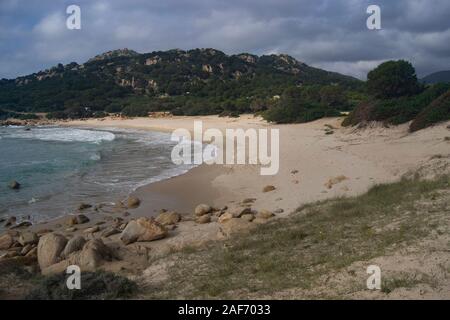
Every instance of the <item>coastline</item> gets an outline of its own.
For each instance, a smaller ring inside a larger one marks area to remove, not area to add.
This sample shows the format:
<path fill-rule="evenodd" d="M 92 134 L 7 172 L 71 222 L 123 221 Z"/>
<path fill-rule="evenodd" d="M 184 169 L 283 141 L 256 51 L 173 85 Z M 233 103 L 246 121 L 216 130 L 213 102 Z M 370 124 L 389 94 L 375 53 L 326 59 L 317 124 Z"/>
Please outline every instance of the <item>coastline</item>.
<path fill-rule="evenodd" d="M 177 116 L 164 118 L 104 119 L 93 119 L 60 123 L 60 125 L 99 128 L 110 127 L 170 132 L 181 127 L 192 132 L 194 120 L 202 120 L 204 129 L 216 128 L 222 131 L 226 129 L 275 128 L 280 130 L 280 170 L 275 176 L 260 176 L 258 165 L 200 165 L 179 176 L 156 182 L 139 188 L 133 193 L 144 199 L 143 206 L 149 209 L 140 209 L 135 212 L 143 215 L 145 210 L 176 209 L 182 212 L 191 212 L 197 203 L 207 203 L 217 207 L 233 205 L 245 199 L 254 198 L 254 206 L 258 209 L 283 210 L 283 216 L 305 204 L 336 197 L 354 196 L 365 193 L 372 185 L 397 181 L 406 173 L 426 164 L 430 157 L 441 153 L 447 143 L 441 138 L 448 134 L 447 122 L 413 134 L 408 133 L 408 124 L 387 128 L 379 124 L 364 129 L 344 128 L 340 125 L 342 118 L 327 118 L 304 124 L 272 125 L 253 115 L 244 115 L 239 118 L 221 118 L 217 116 L 207 116 L 195 117 Z M 273 192 L 263 193 L 262 189 L 267 185 L 273 185 L 277 188 Z M 326 128 L 333 128 L 333 134 L 326 134 Z M 167 201 L 154 199 L 156 194 Z M 147 205 L 145 198 L 151 199 Z"/>

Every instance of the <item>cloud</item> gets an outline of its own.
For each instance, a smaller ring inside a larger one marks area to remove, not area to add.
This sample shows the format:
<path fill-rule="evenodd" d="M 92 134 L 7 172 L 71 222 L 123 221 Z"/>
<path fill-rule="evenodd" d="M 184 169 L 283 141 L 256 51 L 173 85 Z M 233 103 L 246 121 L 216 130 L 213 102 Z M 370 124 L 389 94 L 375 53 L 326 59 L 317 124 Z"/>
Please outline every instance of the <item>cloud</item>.
<path fill-rule="evenodd" d="M 308 64 L 326 69 L 356 76 L 364 79 L 368 71 L 383 61 L 391 59 L 408 59 L 415 65 L 420 76 L 439 70 L 450 69 L 450 18 L 450 2 L 446 0 L 435 0 L 431 3 L 427 0 L 377 0 L 381 8 L 383 31 L 371 31 L 366 28 L 367 8 L 373 2 L 368 0 L 154 0 L 78 0 L 76 4 L 82 9 L 82 30 L 66 30 L 66 7 L 74 1 L 62 0 L 27 1 L 23 0 L 1 0 L 0 6 L 0 77 L 10 78 L 48 68 L 58 63 L 83 62 L 95 55 L 108 50 L 127 47 L 142 52 L 175 48 L 189 49 L 199 47 L 213 47 L 230 54 L 244 52 L 260 54 L 287 53 Z"/>

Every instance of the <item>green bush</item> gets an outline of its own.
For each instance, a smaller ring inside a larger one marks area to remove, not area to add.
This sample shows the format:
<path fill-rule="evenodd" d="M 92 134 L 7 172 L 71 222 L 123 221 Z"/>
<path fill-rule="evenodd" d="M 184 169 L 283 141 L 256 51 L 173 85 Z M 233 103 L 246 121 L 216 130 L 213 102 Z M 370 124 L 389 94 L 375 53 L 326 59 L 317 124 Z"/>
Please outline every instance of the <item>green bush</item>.
<path fill-rule="evenodd" d="M 367 87 L 369 92 L 375 97 L 383 99 L 390 98 L 397 98 L 399 97 L 413 95 L 419 92 L 421 88 L 416 75 L 414 67 L 409 62 L 402 60 L 396 61 L 388 61 L 381 64 L 376 68 L 368 73 Z"/>
<path fill-rule="evenodd" d="M 414 132 L 415 131 L 425 128 L 437 123 L 450 120 L 450 90 L 445 93 L 435 100 L 422 111 L 410 125 L 410 131 Z"/>

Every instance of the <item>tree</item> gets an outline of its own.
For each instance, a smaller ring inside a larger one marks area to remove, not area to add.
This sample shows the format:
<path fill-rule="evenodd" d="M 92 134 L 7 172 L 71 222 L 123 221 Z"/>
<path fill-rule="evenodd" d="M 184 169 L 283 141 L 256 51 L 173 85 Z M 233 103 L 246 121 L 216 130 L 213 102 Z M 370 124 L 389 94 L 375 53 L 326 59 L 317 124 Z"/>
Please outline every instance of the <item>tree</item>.
<path fill-rule="evenodd" d="M 402 60 L 396 61 L 388 61 L 381 64 L 376 68 L 368 73 L 368 78 L 367 85 L 369 92 L 377 98 L 386 99 L 413 95 L 419 92 L 421 87 L 417 79 L 414 67 L 409 62 Z"/>

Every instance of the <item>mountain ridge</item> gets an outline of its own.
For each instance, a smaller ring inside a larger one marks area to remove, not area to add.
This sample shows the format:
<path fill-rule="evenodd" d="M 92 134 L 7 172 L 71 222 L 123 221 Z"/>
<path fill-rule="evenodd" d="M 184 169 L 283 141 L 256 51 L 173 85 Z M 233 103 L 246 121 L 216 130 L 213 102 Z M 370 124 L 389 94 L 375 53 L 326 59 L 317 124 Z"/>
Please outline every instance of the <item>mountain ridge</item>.
<path fill-rule="evenodd" d="M 286 54 L 256 55 L 249 53 L 243 53 L 228 55 L 218 49 L 208 48 L 186 50 L 176 49 L 141 53 L 125 48 L 105 52 L 95 56 L 82 64 L 72 62 L 65 65 L 59 64 L 51 68 L 14 79 L 0 79 L 0 108 L 26 112 L 37 111 L 43 112 L 60 111 L 73 107 L 87 106 L 95 110 L 102 110 L 119 111 L 131 103 L 163 104 L 160 99 L 171 98 L 171 101 L 176 101 L 177 107 L 190 102 L 197 105 L 201 102 L 212 106 L 200 113 L 220 113 L 224 108 L 221 104 L 235 104 L 240 111 L 245 111 L 253 100 L 280 95 L 288 86 L 315 85 L 339 85 L 345 88 L 358 86 L 362 81 L 352 77 L 312 67 Z M 154 109 L 169 109 L 174 106 L 154 107 Z"/>

